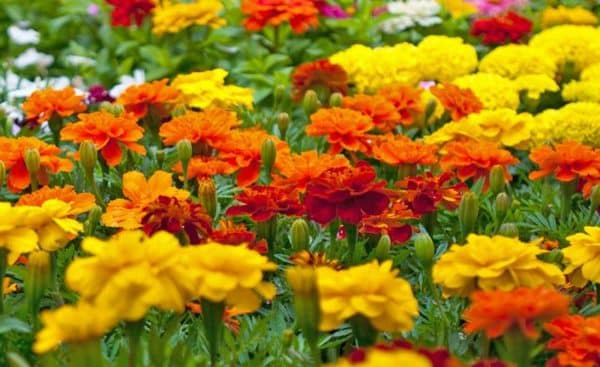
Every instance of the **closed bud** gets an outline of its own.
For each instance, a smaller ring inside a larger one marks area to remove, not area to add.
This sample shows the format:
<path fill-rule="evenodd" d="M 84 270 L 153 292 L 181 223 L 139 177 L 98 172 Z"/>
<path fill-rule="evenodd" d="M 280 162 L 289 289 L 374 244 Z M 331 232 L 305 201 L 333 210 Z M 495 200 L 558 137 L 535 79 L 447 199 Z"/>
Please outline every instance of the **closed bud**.
<path fill-rule="evenodd" d="M 214 219 L 216 214 L 217 206 L 217 197 L 216 188 L 214 182 L 211 178 L 206 178 L 199 181 L 198 186 L 198 195 L 199 201 L 206 211 L 209 216 Z"/>
<path fill-rule="evenodd" d="M 92 173 L 96 164 L 97 160 L 97 150 L 95 146 L 92 142 L 88 141 L 83 141 L 81 144 L 79 149 L 80 161 L 86 172 L 87 173 Z"/>
<path fill-rule="evenodd" d="M 87 219 L 85 223 L 85 232 L 88 236 L 89 235 L 93 234 L 96 228 L 100 221 L 101 217 L 103 213 L 102 208 L 96 205 L 90 209 Z"/>
<path fill-rule="evenodd" d="M 337 92 L 332 94 L 331 95 L 329 101 L 329 106 L 332 107 L 341 107 L 343 103 L 343 96 L 341 93 Z"/>
<path fill-rule="evenodd" d="M 283 112 L 278 115 L 277 122 L 278 127 L 282 138 L 286 136 L 290 121 L 290 118 L 288 114 L 284 112 Z"/>
<path fill-rule="evenodd" d="M 506 193 L 505 192 L 501 192 L 496 196 L 495 203 L 496 215 L 498 220 L 501 221 L 504 219 L 509 210 L 511 206 L 511 200 L 510 196 Z"/>
<path fill-rule="evenodd" d="M 320 320 L 319 293 L 318 293 L 316 269 L 311 266 L 295 266 L 287 268 L 286 273 L 286 277 L 294 295 L 294 303 L 297 323 L 310 345 L 315 345 L 318 341 L 318 331 Z"/>
<path fill-rule="evenodd" d="M 472 192 L 465 192 L 462 198 L 458 209 L 458 213 L 459 219 L 464 236 L 475 231 L 475 229 L 479 211 L 479 201 L 476 195 Z"/>
<path fill-rule="evenodd" d="M 6 170 L 5 165 L 2 160 L 1 162 L 0 160 L 0 186 L 1 188 L 4 183 L 6 178 Z"/>
<path fill-rule="evenodd" d="M 179 117 L 185 115 L 188 111 L 185 105 L 183 104 L 177 104 L 171 111 L 171 116 L 174 118 Z"/>
<path fill-rule="evenodd" d="M 547 253 L 544 259 L 545 260 L 552 263 L 558 264 L 562 264 L 563 256 L 564 258 L 562 251 L 559 249 L 552 249 L 551 251 Z"/>
<path fill-rule="evenodd" d="M 415 252 L 417 258 L 425 268 L 429 268 L 433 264 L 433 260 L 435 252 L 433 241 L 430 236 L 426 233 L 420 233 L 415 236 L 414 240 Z"/>
<path fill-rule="evenodd" d="M 46 290 L 50 286 L 52 275 L 52 264 L 50 254 L 45 251 L 34 251 L 29 254 L 27 266 L 27 273 L 25 279 L 25 295 L 28 308 L 32 315 L 37 315 L 41 300 Z"/>
<path fill-rule="evenodd" d="M 377 244 L 377 245 L 374 250 L 375 256 L 379 261 L 383 261 L 389 258 L 389 253 L 391 246 L 391 240 L 389 236 L 390 235 L 382 235 Z"/>
<path fill-rule="evenodd" d="M 499 227 L 498 232 L 498 234 L 506 237 L 517 238 L 519 237 L 519 232 L 518 228 L 515 223 L 504 223 Z"/>
<path fill-rule="evenodd" d="M 121 115 L 124 111 L 124 107 L 122 106 L 123 105 L 110 103 L 105 101 L 100 104 L 100 109 L 107 112 L 112 114 L 117 117 Z"/>
<path fill-rule="evenodd" d="M 307 222 L 303 219 L 296 219 L 292 224 L 290 230 L 290 239 L 292 247 L 295 252 L 299 252 L 308 249 L 310 242 L 309 227 Z"/>
<path fill-rule="evenodd" d="M 276 159 L 276 148 L 275 143 L 271 138 L 266 138 L 261 147 L 261 157 L 263 166 L 268 174 L 270 175 L 274 164 Z"/>
<path fill-rule="evenodd" d="M 40 154 L 38 150 L 34 148 L 32 149 L 28 149 L 25 154 L 25 164 L 28 171 L 30 175 L 35 175 L 39 172 L 40 166 Z"/>
<path fill-rule="evenodd" d="M 158 168 L 161 168 L 163 165 L 165 158 L 165 151 L 161 149 L 157 150 L 156 149 L 155 156 L 157 163 Z"/>
<path fill-rule="evenodd" d="M 505 189 L 506 181 L 504 169 L 501 165 L 496 165 L 492 167 L 492 168 L 489 174 L 489 188 L 493 194 L 497 194 L 503 192 Z"/>
<path fill-rule="evenodd" d="M 178 141 L 176 145 L 176 149 L 178 156 L 179 160 L 183 163 L 188 163 L 192 156 L 192 145 L 190 141 L 186 139 L 182 140 Z"/>
<path fill-rule="evenodd" d="M 590 196 L 591 206 L 593 210 L 597 209 L 600 205 L 600 185 L 596 185 L 592 188 Z"/>
<path fill-rule="evenodd" d="M 320 106 L 320 103 L 316 92 L 312 90 L 307 90 L 304 96 L 303 103 L 304 113 L 308 116 L 312 115 Z"/>
<path fill-rule="evenodd" d="M 282 101 L 285 95 L 286 91 L 286 87 L 283 85 L 277 85 L 274 90 L 273 95 L 276 106 L 277 105 Z"/>

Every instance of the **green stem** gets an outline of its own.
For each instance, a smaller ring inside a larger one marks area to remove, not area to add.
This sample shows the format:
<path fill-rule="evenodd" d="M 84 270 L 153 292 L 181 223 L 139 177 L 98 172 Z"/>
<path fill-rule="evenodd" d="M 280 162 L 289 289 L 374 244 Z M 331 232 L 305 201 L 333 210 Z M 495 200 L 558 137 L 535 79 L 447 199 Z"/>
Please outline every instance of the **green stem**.
<path fill-rule="evenodd" d="M 513 363 L 518 367 L 527 367 L 531 366 L 530 355 L 532 344 L 517 328 L 512 328 L 503 336 L 503 340 L 506 353 L 505 359 Z"/>
<path fill-rule="evenodd" d="M 128 340 L 129 345 L 128 362 L 128 367 L 135 367 L 137 364 L 139 347 L 140 341 L 140 337 L 143 331 L 144 324 L 144 320 L 142 320 L 131 322 L 126 323 L 125 329 Z"/>
<path fill-rule="evenodd" d="M 188 168 L 189 170 L 189 160 L 181 160 L 182 167 L 183 171 L 183 186 L 184 190 L 189 191 Z"/>
<path fill-rule="evenodd" d="M 346 233 L 346 237 L 348 245 L 348 254 L 352 264 L 357 263 L 358 259 L 357 248 L 356 250 L 358 239 L 358 230 L 357 225 L 345 222 L 344 227 Z"/>
<path fill-rule="evenodd" d="M 273 216 L 272 218 L 266 221 L 260 222 L 256 222 L 257 239 L 265 239 L 268 245 L 269 255 L 271 258 L 274 254 L 275 248 L 275 240 L 277 228 L 277 217 Z"/>
<path fill-rule="evenodd" d="M 569 216 L 571 212 L 572 206 L 572 197 L 576 189 L 577 184 L 577 180 L 573 180 L 568 182 L 560 182 L 561 200 L 561 206 L 560 219 L 565 222 Z"/>
<path fill-rule="evenodd" d="M 99 191 L 97 184 L 95 180 L 93 169 L 89 170 L 85 169 L 85 175 L 86 179 L 91 191 L 95 197 L 98 205 L 100 205 L 103 209 L 105 206 L 105 204 Z"/>
<path fill-rule="evenodd" d="M 4 312 L 4 302 L 3 295 L 4 291 L 3 286 L 4 278 L 8 264 L 7 262 L 8 254 L 8 250 L 4 248 L 0 248 L 0 314 L 1 316 Z"/>
<path fill-rule="evenodd" d="M 357 315 L 352 317 L 349 321 L 355 338 L 356 338 L 358 345 L 361 347 L 369 346 L 374 344 L 377 338 L 377 330 L 373 327 L 368 319 L 364 316 L 361 315 Z"/>
<path fill-rule="evenodd" d="M 222 337 L 223 325 L 222 319 L 225 308 L 225 304 L 222 302 L 216 303 L 202 298 L 201 301 L 202 313 L 204 322 L 206 339 L 207 337 L 211 363 L 210 364 L 211 367 L 216 367 L 218 358 L 218 347 Z"/>

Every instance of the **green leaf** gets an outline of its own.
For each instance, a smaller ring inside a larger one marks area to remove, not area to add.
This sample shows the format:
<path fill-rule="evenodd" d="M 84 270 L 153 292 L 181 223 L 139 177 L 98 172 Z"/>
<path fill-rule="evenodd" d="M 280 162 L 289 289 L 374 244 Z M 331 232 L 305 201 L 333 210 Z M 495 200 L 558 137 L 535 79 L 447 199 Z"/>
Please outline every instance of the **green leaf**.
<path fill-rule="evenodd" d="M 26 323 L 16 318 L 7 316 L 0 316 L 0 334 L 1 334 L 13 331 L 15 332 L 30 333 L 32 328 Z"/>

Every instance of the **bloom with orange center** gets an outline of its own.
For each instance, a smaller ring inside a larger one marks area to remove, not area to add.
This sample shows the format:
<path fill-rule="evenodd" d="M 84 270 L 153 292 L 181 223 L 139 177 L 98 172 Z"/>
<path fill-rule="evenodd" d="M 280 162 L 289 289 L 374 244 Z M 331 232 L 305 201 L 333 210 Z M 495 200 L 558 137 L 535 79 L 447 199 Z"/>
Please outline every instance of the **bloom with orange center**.
<path fill-rule="evenodd" d="M 210 235 L 210 239 L 221 244 L 234 245 L 240 245 L 245 244 L 249 248 L 258 252 L 261 254 L 268 254 L 268 246 L 266 240 L 262 239 L 256 242 L 256 233 L 249 230 L 247 228 L 244 224 L 237 224 L 228 219 L 226 220 L 221 220 L 217 228 L 212 230 Z"/>
<path fill-rule="evenodd" d="M 91 113 L 78 115 L 79 121 L 75 123 L 69 124 L 62 128 L 61 133 L 61 139 L 81 143 L 85 141 L 91 141 L 99 151 L 110 167 L 115 166 L 119 164 L 124 156 L 121 145 L 134 152 L 144 155 L 146 154 L 146 150 L 143 145 L 135 143 L 143 137 L 144 129 L 137 124 L 136 118 L 129 115 L 124 114 L 118 117 L 106 111 L 99 111 Z"/>
<path fill-rule="evenodd" d="M 336 155 L 324 153 L 320 155 L 315 150 L 311 150 L 296 154 L 285 155 L 279 158 L 275 164 L 275 169 L 279 175 L 274 177 L 274 185 L 297 190 L 300 192 L 304 192 L 306 188 L 306 184 L 312 179 L 316 178 L 327 169 L 337 167 L 349 167 L 350 163 L 347 158 L 342 155 Z"/>
<path fill-rule="evenodd" d="M 310 117 L 311 122 L 306 128 L 306 132 L 308 136 L 327 136 L 327 140 L 330 145 L 330 153 L 335 154 L 342 152 L 344 149 L 353 152 L 360 151 L 366 153 L 370 151 L 370 147 L 366 133 L 374 127 L 372 119 L 360 112 L 344 108 L 331 108 L 327 109 L 320 109 Z"/>
<path fill-rule="evenodd" d="M 392 166 L 409 165 L 414 166 L 418 165 L 425 166 L 431 166 L 437 164 L 437 155 L 438 147 L 434 145 L 430 145 L 415 141 L 403 135 L 393 135 L 389 134 L 379 138 L 378 143 L 373 145 L 373 156 L 378 160 Z"/>
<path fill-rule="evenodd" d="M 227 162 L 214 157 L 197 156 L 190 159 L 188 169 L 188 180 L 195 178 L 198 182 L 207 178 L 211 178 L 216 175 L 228 175 L 233 173 L 238 169 Z M 183 169 L 180 161 L 171 168 L 175 173 L 183 173 Z"/>
<path fill-rule="evenodd" d="M 49 88 L 44 90 L 39 90 L 32 93 L 25 101 L 22 105 L 26 120 L 34 121 L 38 123 L 42 123 L 49 120 L 55 116 L 68 117 L 76 113 L 82 112 L 86 110 L 86 106 L 84 102 L 85 97 L 82 95 L 77 95 L 72 87 L 67 87 L 59 90 Z"/>
<path fill-rule="evenodd" d="M 58 157 L 61 151 L 57 146 L 47 143 L 35 137 L 24 137 L 14 138 L 0 137 L 0 160 L 9 172 L 8 176 L 7 185 L 10 191 L 17 193 L 29 187 L 31 182 L 29 173 L 25 163 L 25 158 L 26 152 L 32 149 L 38 151 L 40 156 L 40 170 L 38 173 L 38 181 L 45 186 L 49 180 L 48 173 L 71 172 L 73 165 L 70 160 Z"/>
<path fill-rule="evenodd" d="M 394 203 L 390 209 L 379 215 L 364 217 L 360 223 L 359 229 L 360 233 L 365 233 L 383 235 L 388 235 L 393 245 L 404 243 L 411 238 L 413 231 L 413 227 L 405 222 L 416 217 L 404 202 L 399 201 Z"/>
<path fill-rule="evenodd" d="M 466 89 L 460 88 L 453 84 L 447 83 L 433 86 L 430 91 L 440 102 L 445 109 L 450 113 L 452 120 L 457 121 L 470 114 L 479 112 L 483 109 L 483 105 L 477 96 L 473 92 L 471 89 L 465 88 Z"/>
<path fill-rule="evenodd" d="M 150 108 L 156 110 L 161 118 L 167 116 L 170 108 L 178 101 L 180 93 L 178 89 L 167 85 L 168 81 L 166 78 L 161 80 L 155 81 L 138 85 L 133 85 L 127 88 L 117 99 L 116 103 L 123 105 L 126 111 L 130 113 L 138 119 L 144 117 Z"/>
<path fill-rule="evenodd" d="M 52 187 L 45 186 L 29 194 L 25 194 L 20 197 L 16 204 L 18 206 L 41 206 L 48 200 L 54 199 L 59 200 L 68 204 L 70 208 L 69 215 L 74 216 L 87 212 L 95 205 L 96 200 L 94 195 L 89 193 L 77 193 L 72 186 L 68 185 L 64 187 Z"/>
<path fill-rule="evenodd" d="M 400 122 L 402 118 L 400 114 L 393 103 L 384 97 L 379 95 L 366 95 L 360 94 L 358 95 L 343 97 L 343 107 L 360 112 L 371 118 L 376 128 L 382 132 L 392 132 Z"/>
<path fill-rule="evenodd" d="M 453 173 L 447 172 L 435 177 L 431 172 L 427 172 L 420 176 L 407 177 L 395 185 L 399 188 L 398 196 L 398 200 L 406 204 L 409 209 L 417 216 L 436 211 L 441 206 L 449 210 L 453 210 L 457 208 L 462 197 L 462 193 L 469 188 L 462 182 L 453 185 L 451 182 L 455 177 Z"/>
<path fill-rule="evenodd" d="M 533 150 L 530 154 L 530 159 L 540 167 L 540 170 L 534 171 L 530 173 L 529 178 L 533 180 L 537 180 L 548 175 L 553 174 L 558 181 L 567 182 L 573 181 L 577 178 L 596 178 L 600 177 L 600 152 L 593 148 L 574 141 L 568 141 L 556 145 L 554 148 L 550 146 L 542 146 Z"/>
<path fill-rule="evenodd" d="M 489 339 L 497 338 L 513 328 L 519 328 L 522 334 L 531 339 L 536 339 L 540 336 L 539 324 L 570 313 L 569 312 L 570 297 L 551 288 L 542 287 L 538 288 L 519 288 L 509 291 L 477 291 L 471 294 L 471 304 L 463 315 L 466 322 L 465 331 L 470 334 L 483 331 Z"/>
<path fill-rule="evenodd" d="M 126 229 L 128 230 L 142 227 L 142 220 L 145 214 L 144 209 L 153 202 L 160 196 L 173 197 L 182 200 L 187 199 L 190 195 L 188 191 L 178 189 L 172 186 L 172 179 L 171 174 L 158 170 L 147 180 L 141 172 L 134 171 L 128 172 L 123 175 L 123 194 L 126 199 L 116 199 L 110 202 L 107 207 L 106 212 L 102 217 L 102 221 L 106 226 Z"/>
<path fill-rule="evenodd" d="M 165 145 L 174 145 L 185 138 L 195 145 L 196 154 L 204 153 L 205 149 L 200 149 L 204 146 L 212 147 L 223 143 L 227 138 L 234 127 L 241 125 L 241 122 L 233 112 L 218 108 L 213 108 L 198 112 L 188 112 L 184 115 L 175 118 L 161 125 L 159 134 L 162 138 Z"/>
<path fill-rule="evenodd" d="M 278 214 L 297 216 L 303 214 L 303 207 L 298 197 L 297 192 L 292 192 L 278 187 L 270 186 L 251 186 L 235 196 L 235 200 L 239 202 L 239 205 L 235 205 L 227 209 L 226 215 L 230 216 L 249 215 L 254 222 L 263 222 L 269 220 Z"/>
<path fill-rule="evenodd" d="M 545 330 L 551 334 L 552 338 L 547 345 L 547 349 L 559 351 L 557 356 L 549 366 L 566 367 L 596 367 L 600 362 L 600 316 L 589 317 L 585 318 L 579 315 L 571 315 L 557 318 L 545 324 Z"/>
<path fill-rule="evenodd" d="M 413 125 L 415 115 L 423 112 L 425 108 L 422 97 L 421 99 L 422 90 L 408 86 L 399 84 L 387 86 L 379 90 L 378 95 L 382 96 L 392 103 L 395 107 L 400 116 L 400 123 L 405 126 Z"/>
<path fill-rule="evenodd" d="M 244 21 L 244 27 L 250 31 L 259 31 L 268 26 L 277 27 L 284 23 L 288 22 L 295 34 L 301 34 L 312 28 L 316 28 L 319 23 L 318 17 L 319 11 L 314 0 L 242 0 L 241 9 L 246 18 Z"/>
<path fill-rule="evenodd" d="M 199 244 L 205 242 L 212 230 L 211 219 L 206 212 L 202 205 L 193 203 L 190 199 L 179 199 L 175 197 L 159 196 L 156 200 L 150 203 L 143 209 L 144 215 L 141 221 L 144 231 L 149 237 L 159 231 L 166 231 L 178 235 L 185 235 L 190 244 Z"/>
<path fill-rule="evenodd" d="M 495 143 L 484 141 L 468 140 L 461 141 L 453 141 L 448 143 L 444 146 L 445 154 L 440 160 L 440 165 L 444 171 L 455 171 L 458 178 L 463 182 L 471 178 L 475 180 L 484 177 L 486 181 L 484 187 L 487 189 L 489 173 L 494 166 L 498 165 L 503 167 L 505 180 L 510 181 L 513 177 L 509 174 L 507 166 L 519 163 L 519 160 L 513 156 L 509 151 L 497 147 Z"/>
<path fill-rule="evenodd" d="M 292 75 L 293 95 L 293 100 L 297 102 L 303 99 L 305 92 L 311 89 L 317 91 L 325 90 L 329 94 L 336 93 L 347 94 L 348 90 L 348 79 L 347 74 L 341 66 L 332 63 L 327 59 L 323 59 L 305 63 L 298 66 L 294 71 Z"/>

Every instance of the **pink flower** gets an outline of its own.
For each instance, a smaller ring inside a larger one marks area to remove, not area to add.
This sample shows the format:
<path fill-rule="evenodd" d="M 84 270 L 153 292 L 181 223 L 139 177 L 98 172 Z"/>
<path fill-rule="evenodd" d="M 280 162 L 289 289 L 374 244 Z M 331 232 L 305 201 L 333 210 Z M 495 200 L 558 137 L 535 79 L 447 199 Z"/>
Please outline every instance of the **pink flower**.
<path fill-rule="evenodd" d="M 478 8 L 479 13 L 488 16 L 494 16 L 503 13 L 509 9 L 520 8 L 524 7 L 528 4 L 528 0 L 468 0 L 466 1 L 474 5 Z"/>

